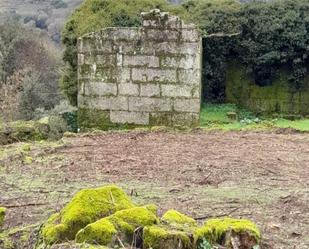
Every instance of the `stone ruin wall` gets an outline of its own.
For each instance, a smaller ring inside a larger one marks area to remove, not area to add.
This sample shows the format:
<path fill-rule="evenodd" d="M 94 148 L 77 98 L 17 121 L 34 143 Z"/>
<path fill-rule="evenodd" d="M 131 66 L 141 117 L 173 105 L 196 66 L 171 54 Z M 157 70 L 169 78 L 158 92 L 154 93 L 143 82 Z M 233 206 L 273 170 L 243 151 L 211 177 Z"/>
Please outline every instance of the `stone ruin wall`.
<path fill-rule="evenodd" d="M 78 79 L 79 83 L 78 96 L 78 105 L 79 109 L 78 118 L 80 127 L 95 128 L 107 128 L 119 125 L 143 125 L 190 126 L 198 126 L 201 101 L 201 61 L 202 51 L 201 39 L 195 26 L 191 24 L 185 24 L 177 17 L 169 15 L 158 10 L 154 10 L 148 13 L 142 13 L 143 26 L 139 28 L 107 28 L 99 32 L 88 34 L 78 40 Z"/>

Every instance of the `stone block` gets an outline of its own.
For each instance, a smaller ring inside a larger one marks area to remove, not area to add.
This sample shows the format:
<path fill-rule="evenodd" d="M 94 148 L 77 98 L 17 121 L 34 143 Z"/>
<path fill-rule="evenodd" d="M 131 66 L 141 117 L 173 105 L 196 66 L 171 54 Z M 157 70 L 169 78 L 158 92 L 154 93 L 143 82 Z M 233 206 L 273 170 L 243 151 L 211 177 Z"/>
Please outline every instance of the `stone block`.
<path fill-rule="evenodd" d="M 188 112 L 199 113 L 200 111 L 201 106 L 200 99 L 175 99 L 173 105 L 175 111 L 180 112 Z"/>
<path fill-rule="evenodd" d="M 78 65 L 82 65 L 85 64 L 85 58 L 84 54 L 78 54 Z"/>
<path fill-rule="evenodd" d="M 116 96 L 117 94 L 117 85 L 114 83 L 93 82 L 92 82 L 89 82 L 84 84 L 84 94 L 87 96 Z"/>
<path fill-rule="evenodd" d="M 149 124 L 153 126 L 172 126 L 173 122 L 172 121 L 173 113 L 171 112 L 153 112 L 155 113 L 150 113 L 150 119 Z"/>
<path fill-rule="evenodd" d="M 96 38 L 90 37 L 86 37 L 82 38 L 78 44 L 78 51 L 84 53 L 91 53 L 95 51 L 97 52 L 104 53 L 112 53 L 112 45 L 111 41 L 103 40 L 102 37 L 98 36 L 94 37 Z"/>
<path fill-rule="evenodd" d="M 178 69 L 178 79 L 180 83 L 190 85 L 200 85 L 201 83 L 201 73 L 200 69 L 187 69 L 189 70 L 182 69 Z"/>
<path fill-rule="evenodd" d="M 194 125 L 192 124 L 196 124 L 196 122 L 197 121 L 193 120 L 193 116 L 192 113 L 175 113 L 172 118 L 172 121 L 173 125 L 180 126 L 186 126 L 190 127 Z"/>
<path fill-rule="evenodd" d="M 126 66 L 130 67 L 131 66 L 140 66 L 155 67 L 159 67 L 159 58 L 155 56 L 137 55 L 125 55 L 123 65 Z"/>
<path fill-rule="evenodd" d="M 112 68 L 101 67 L 97 67 L 97 65 L 94 71 L 93 66 L 92 64 L 91 68 L 92 68 L 90 73 L 89 76 L 90 80 L 95 81 L 106 83 L 114 83 L 115 81 L 114 77 Z"/>
<path fill-rule="evenodd" d="M 172 54 L 176 54 L 181 53 L 179 45 L 180 44 L 175 41 L 169 41 L 171 42 L 163 41 L 160 42 L 156 41 L 146 41 L 144 47 L 144 53 L 147 54 L 165 55 Z"/>
<path fill-rule="evenodd" d="M 188 85 L 172 85 L 168 84 L 166 85 L 162 84 L 161 87 L 162 96 L 167 97 L 172 97 L 174 98 L 179 97 L 183 97 L 188 98 L 192 97 L 193 93 L 193 87 Z"/>
<path fill-rule="evenodd" d="M 198 31 L 195 29 L 184 29 L 183 31 L 182 29 L 181 35 L 181 39 L 186 42 L 198 42 L 200 41 L 200 37 Z"/>
<path fill-rule="evenodd" d="M 112 75 L 114 75 L 115 79 L 117 83 L 127 83 L 131 82 L 131 69 L 129 68 L 122 67 L 118 67 L 113 70 Z"/>
<path fill-rule="evenodd" d="M 141 84 L 140 87 L 140 96 L 145 97 L 156 97 L 160 96 L 160 85 L 156 84 Z"/>
<path fill-rule="evenodd" d="M 168 56 L 162 57 L 161 60 L 161 67 L 166 68 L 171 68 L 190 69 L 194 69 L 201 68 L 200 58 L 198 56 L 194 55 L 186 55 L 178 56 L 180 55 L 176 56 L 172 56 L 174 57 Z"/>
<path fill-rule="evenodd" d="M 110 116 L 111 122 L 115 123 L 126 124 L 149 125 L 149 113 L 139 112 L 118 111 L 111 111 Z"/>
<path fill-rule="evenodd" d="M 105 130 L 109 129 L 112 125 L 110 121 L 110 116 L 109 111 L 105 111 L 92 109 L 82 108 L 79 107 L 77 115 L 77 120 L 79 128 L 83 129 L 86 128 L 86 129 L 93 128 L 98 129 Z"/>
<path fill-rule="evenodd" d="M 130 83 L 121 83 L 123 84 L 119 84 L 118 87 L 119 95 L 132 96 L 139 96 L 139 86 L 138 84 Z"/>
<path fill-rule="evenodd" d="M 109 39 L 115 41 L 133 41 L 139 39 L 139 38 L 141 35 L 141 30 L 138 28 L 134 27 L 128 28 L 123 27 L 119 27 L 115 28 L 107 28 L 101 31 L 101 37 L 105 39 Z"/>
<path fill-rule="evenodd" d="M 150 112 L 159 112 L 170 111 L 172 110 L 171 99 L 165 98 L 157 98 L 139 97 L 129 97 L 129 111 L 133 111 Z"/>
<path fill-rule="evenodd" d="M 172 30 L 175 29 L 181 29 L 182 27 L 182 22 L 179 17 L 173 16 L 165 16 L 168 18 L 163 18 L 165 19 L 159 17 L 154 19 L 144 19 L 143 22 L 143 27 L 148 28 L 168 29 Z"/>
<path fill-rule="evenodd" d="M 110 55 L 102 54 L 104 55 L 99 54 L 101 55 L 96 55 L 95 63 L 99 66 L 106 67 L 111 67 L 116 66 L 117 60 L 117 56 L 115 55 Z"/>
<path fill-rule="evenodd" d="M 115 97 L 83 97 L 83 100 L 85 104 L 85 107 L 94 109 L 103 110 L 128 110 L 128 98 L 126 97 L 119 96 Z"/>
<path fill-rule="evenodd" d="M 177 79 L 177 75 L 175 70 L 163 70 L 159 69 L 141 68 L 133 68 L 132 71 L 132 80 L 135 82 L 172 82 L 176 83 Z"/>
<path fill-rule="evenodd" d="M 201 52 L 201 50 L 200 43 L 194 42 L 190 43 L 192 42 L 186 42 L 179 45 L 179 53 L 184 54 L 194 55 L 202 53 Z"/>
<path fill-rule="evenodd" d="M 175 41 L 179 40 L 180 36 L 180 32 L 172 30 L 153 29 L 147 29 L 146 31 L 147 39 L 154 41 Z"/>
<path fill-rule="evenodd" d="M 146 45 L 145 45 L 146 43 L 142 37 L 139 39 L 128 42 L 129 41 L 116 41 L 118 42 L 114 44 L 114 50 L 119 53 L 126 55 L 128 55 L 147 54 L 144 52 Z M 148 53 L 151 54 L 153 53 Z"/>

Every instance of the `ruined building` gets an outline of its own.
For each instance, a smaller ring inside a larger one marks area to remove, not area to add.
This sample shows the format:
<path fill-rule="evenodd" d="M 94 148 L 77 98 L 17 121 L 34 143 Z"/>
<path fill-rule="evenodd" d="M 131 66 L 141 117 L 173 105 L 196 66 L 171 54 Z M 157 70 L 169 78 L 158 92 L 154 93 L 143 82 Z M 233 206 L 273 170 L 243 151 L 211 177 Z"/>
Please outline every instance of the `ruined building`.
<path fill-rule="evenodd" d="M 126 126 L 148 125 L 155 126 L 159 125 L 174 126 L 198 126 L 201 101 L 201 65 L 202 49 L 201 38 L 194 24 L 184 24 L 181 19 L 155 9 L 150 12 L 142 13 L 143 23 L 142 27 L 130 28 L 107 28 L 101 31 L 85 35 L 78 40 L 78 78 L 79 82 L 78 101 L 79 112 L 78 117 L 80 127 L 95 128 L 103 129 L 125 125 Z"/>

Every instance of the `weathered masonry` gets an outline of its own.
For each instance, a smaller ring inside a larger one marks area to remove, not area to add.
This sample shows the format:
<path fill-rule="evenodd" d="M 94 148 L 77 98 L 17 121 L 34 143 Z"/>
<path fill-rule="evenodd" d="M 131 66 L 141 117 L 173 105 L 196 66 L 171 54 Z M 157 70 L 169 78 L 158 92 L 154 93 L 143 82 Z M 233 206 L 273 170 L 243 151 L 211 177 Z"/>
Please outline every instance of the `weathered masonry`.
<path fill-rule="evenodd" d="M 198 125 L 201 101 L 201 61 L 202 51 L 201 39 L 195 26 L 191 24 L 185 24 L 179 18 L 157 10 L 153 10 L 148 13 L 142 13 L 143 21 L 143 26 L 138 28 L 106 28 L 100 32 L 88 34 L 78 40 L 78 70 L 79 88 L 78 103 L 79 111 L 78 118 L 80 127 L 92 127 L 104 129 L 119 125 L 141 125 L 194 126 Z"/>

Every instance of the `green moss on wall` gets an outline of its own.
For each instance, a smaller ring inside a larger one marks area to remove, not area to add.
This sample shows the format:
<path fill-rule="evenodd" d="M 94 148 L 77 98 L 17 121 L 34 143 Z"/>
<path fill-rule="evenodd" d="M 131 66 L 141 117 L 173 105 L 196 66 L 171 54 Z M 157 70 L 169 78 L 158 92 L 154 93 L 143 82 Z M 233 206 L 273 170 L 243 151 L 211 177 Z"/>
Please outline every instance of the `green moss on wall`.
<path fill-rule="evenodd" d="M 246 71 L 246 68 L 233 63 L 229 65 L 227 72 L 226 87 L 226 103 L 234 103 L 247 108 L 252 111 L 259 113 L 269 114 L 272 113 L 295 114 L 309 115 L 309 76 L 305 80 L 305 87 L 303 91 L 299 90 L 297 91 L 290 88 L 289 81 L 289 73 L 283 69 L 278 70 L 271 85 L 267 86 L 259 86 L 254 83 L 254 81 Z"/>
<path fill-rule="evenodd" d="M 110 120 L 109 113 L 110 112 L 100 110 L 81 108 L 79 108 L 77 117 L 78 123 L 79 128 L 83 130 L 83 129 L 87 128 L 88 129 L 92 129 L 109 130 L 107 129 L 113 126 L 113 125 Z"/>
<path fill-rule="evenodd" d="M 112 123 L 110 120 L 110 115 L 109 111 L 105 111 L 101 110 L 84 108 L 79 108 L 77 116 L 77 120 L 78 126 L 82 131 L 94 129 L 103 130 L 103 131 L 112 130 L 122 130 L 131 129 L 142 128 L 146 128 L 148 127 L 144 125 L 128 124 L 122 124 Z"/>

